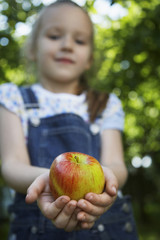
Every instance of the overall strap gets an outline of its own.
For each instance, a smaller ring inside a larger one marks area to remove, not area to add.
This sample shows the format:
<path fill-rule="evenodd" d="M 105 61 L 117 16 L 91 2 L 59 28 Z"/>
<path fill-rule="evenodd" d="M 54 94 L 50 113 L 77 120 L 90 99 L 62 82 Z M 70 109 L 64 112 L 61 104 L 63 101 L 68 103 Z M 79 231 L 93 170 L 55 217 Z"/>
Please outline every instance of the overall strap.
<path fill-rule="evenodd" d="M 31 88 L 32 87 L 19 87 L 19 89 L 21 93 L 24 103 L 25 107 L 25 109 L 32 109 L 39 108 L 39 104 L 37 99 L 34 93 Z"/>

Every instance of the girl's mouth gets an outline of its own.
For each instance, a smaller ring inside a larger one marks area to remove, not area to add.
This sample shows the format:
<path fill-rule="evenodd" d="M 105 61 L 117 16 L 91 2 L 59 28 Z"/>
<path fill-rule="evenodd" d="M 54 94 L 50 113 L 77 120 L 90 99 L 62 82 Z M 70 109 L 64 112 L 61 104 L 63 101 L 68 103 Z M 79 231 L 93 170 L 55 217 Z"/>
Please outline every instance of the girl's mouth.
<path fill-rule="evenodd" d="M 61 58 L 56 60 L 61 63 L 72 64 L 74 63 L 73 60 L 72 60 L 68 58 Z"/>

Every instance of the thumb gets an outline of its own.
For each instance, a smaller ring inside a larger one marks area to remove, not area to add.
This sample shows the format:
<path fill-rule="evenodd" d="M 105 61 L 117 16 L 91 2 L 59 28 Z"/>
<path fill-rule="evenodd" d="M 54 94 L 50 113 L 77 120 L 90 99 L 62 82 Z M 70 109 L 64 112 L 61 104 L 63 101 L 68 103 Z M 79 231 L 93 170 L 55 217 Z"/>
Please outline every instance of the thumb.
<path fill-rule="evenodd" d="M 34 180 L 32 184 L 31 184 L 27 190 L 27 194 L 25 199 L 26 203 L 30 204 L 31 203 L 32 203 L 37 200 L 39 196 L 43 191 L 46 185 L 46 174 L 43 174 L 41 175 Z"/>
<path fill-rule="evenodd" d="M 118 187 L 118 181 L 112 170 L 106 167 L 102 167 L 103 169 L 103 170 L 105 177 L 106 182 L 105 189 L 108 194 L 112 196 L 116 196 L 117 195 Z"/>

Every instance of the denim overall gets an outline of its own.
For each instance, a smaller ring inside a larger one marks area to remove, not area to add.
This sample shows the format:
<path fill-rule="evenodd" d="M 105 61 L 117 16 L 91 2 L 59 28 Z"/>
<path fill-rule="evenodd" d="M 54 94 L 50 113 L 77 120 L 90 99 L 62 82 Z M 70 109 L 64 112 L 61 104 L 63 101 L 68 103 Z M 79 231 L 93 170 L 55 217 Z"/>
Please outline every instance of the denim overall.
<path fill-rule="evenodd" d="M 25 195 L 16 192 L 15 201 L 10 207 L 9 210 L 11 217 L 11 227 L 9 236 L 9 240 L 81 240 L 79 239 L 88 240 L 136 240 L 138 239 L 129 196 L 123 197 L 118 197 L 112 207 L 96 221 L 95 225 L 89 230 L 74 231 L 69 233 L 61 229 L 57 229 L 51 222 L 51 221 L 44 217 L 35 203 L 28 205 L 25 202 Z M 42 119 L 35 118 L 28 121 L 29 128 L 28 129 L 28 150 L 32 165 L 42 167 L 50 168 L 52 162 L 55 157 L 63 152 L 72 151 L 79 151 L 93 156 L 97 159 L 99 159 L 100 153 L 100 133 L 94 134 L 90 129 L 90 125 L 85 122 L 81 117 L 71 113 L 67 114 L 60 114 L 55 116 Z M 20 88 L 21 93 L 25 104 L 26 111 L 32 108 L 39 108 L 39 105 L 35 96 L 31 88 Z"/>

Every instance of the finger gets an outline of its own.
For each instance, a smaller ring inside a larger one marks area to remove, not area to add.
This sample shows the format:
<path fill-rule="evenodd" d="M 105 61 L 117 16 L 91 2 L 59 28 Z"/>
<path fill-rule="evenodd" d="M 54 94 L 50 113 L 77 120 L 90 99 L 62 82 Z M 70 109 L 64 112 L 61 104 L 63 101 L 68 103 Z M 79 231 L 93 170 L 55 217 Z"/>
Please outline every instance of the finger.
<path fill-rule="evenodd" d="M 69 220 L 70 220 L 73 213 L 77 205 L 77 202 L 73 200 L 72 200 L 66 204 L 62 211 L 58 214 L 54 220 L 54 223 L 56 227 L 62 229 L 62 228 L 66 228 L 67 224 L 68 226 Z"/>
<path fill-rule="evenodd" d="M 78 201 L 77 206 L 80 208 L 85 212 L 91 215 L 95 216 L 99 216 L 103 214 L 105 210 L 105 208 L 101 206 L 97 206 L 92 204 L 92 203 L 89 202 L 84 199 L 82 199 Z"/>
<path fill-rule="evenodd" d="M 112 197 L 105 192 L 101 193 L 103 194 L 88 193 L 86 194 L 85 199 L 94 205 L 103 207 L 107 207 L 107 206 L 112 204 L 112 202 L 114 202 L 116 198 L 116 196 L 114 197 Z"/>
<path fill-rule="evenodd" d="M 82 212 L 82 211 L 78 213 L 77 216 L 78 221 L 90 223 L 95 222 L 98 218 L 98 216 L 91 215 L 85 212 Z"/>
<path fill-rule="evenodd" d="M 50 219 L 55 219 L 57 216 L 62 210 L 70 200 L 71 199 L 67 196 L 61 196 L 61 197 L 52 202 L 47 201 L 43 201 L 43 198 L 40 197 L 37 202 L 39 207 L 44 215 L 45 216 Z"/>
<path fill-rule="evenodd" d="M 65 226 L 65 231 L 70 232 L 74 230 L 77 230 L 78 222 L 77 216 L 78 214 L 81 210 L 78 208 L 76 208 L 73 213 L 66 227 Z"/>
<path fill-rule="evenodd" d="M 94 226 L 95 222 L 87 223 L 89 222 L 82 222 L 80 223 L 81 229 L 90 229 Z"/>

